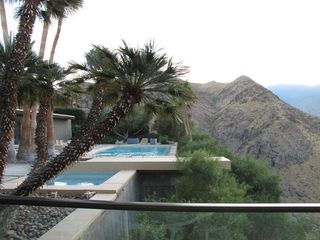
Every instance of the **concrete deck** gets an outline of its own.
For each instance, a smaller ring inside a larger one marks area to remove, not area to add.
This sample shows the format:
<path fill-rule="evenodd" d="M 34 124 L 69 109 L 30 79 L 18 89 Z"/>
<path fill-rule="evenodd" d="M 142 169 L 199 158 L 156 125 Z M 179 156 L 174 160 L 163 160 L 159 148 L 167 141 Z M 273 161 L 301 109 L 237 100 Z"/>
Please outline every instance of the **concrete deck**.
<path fill-rule="evenodd" d="M 85 161 L 78 162 L 73 165 L 68 171 L 83 171 L 87 170 L 94 171 L 109 171 L 132 170 L 178 170 L 177 158 L 174 156 L 163 156 L 127 157 L 105 157 L 101 156 Z M 218 161 L 219 165 L 224 169 L 231 169 L 231 164 L 230 160 L 224 157 L 212 157 L 212 160 Z"/>
<path fill-rule="evenodd" d="M 6 165 L 4 172 L 4 176 L 2 180 L 3 183 L 7 182 L 20 177 L 25 176 L 30 172 L 31 168 L 31 164 L 14 163 L 10 163 Z"/>

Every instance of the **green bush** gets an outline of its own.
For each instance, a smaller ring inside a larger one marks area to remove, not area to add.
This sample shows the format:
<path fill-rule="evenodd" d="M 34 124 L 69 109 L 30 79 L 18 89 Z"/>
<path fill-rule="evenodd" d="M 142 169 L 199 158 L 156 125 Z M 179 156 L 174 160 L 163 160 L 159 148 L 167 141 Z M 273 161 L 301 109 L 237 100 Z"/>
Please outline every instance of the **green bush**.
<path fill-rule="evenodd" d="M 312 237 L 317 235 L 313 231 L 312 227 L 314 224 L 303 218 L 291 214 L 275 213 L 188 213 L 146 212 L 139 215 L 137 227 L 131 231 L 130 237 L 133 239 L 148 239 L 152 240 L 163 239 L 176 239 L 192 240 L 194 239 L 245 240 L 268 239 L 283 240 L 318 239 Z M 248 157 L 242 158 L 235 158 L 233 169 L 230 173 L 221 169 L 216 161 L 210 159 L 211 154 L 205 151 L 196 151 L 190 155 L 190 160 L 180 160 L 178 164 L 182 174 L 176 187 L 176 193 L 167 199 L 168 202 L 209 203 L 217 203 L 221 202 L 225 203 L 261 201 L 265 200 L 274 201 L 278 200 L 280 194 L 279 189 L 279 180 L 264 163 Z M 158 201 L 154 196 L 147 201 Z M 203 138 L 199 140 L 203 142 Z"/>
<path fill-rule="evenodd" d="M 231 158 L 232 156 L 231 152 L 224 146 L 220 144 L 208 134 L 202 131 L 195 131 L 197 132 L 193 132 L 193 140 L 191 143 L 186 136 L 179 141 L 178 148 L 178 155 L 181 156 L 186 156 L 191 154 L 197 151 L 204 151 L 208 152 L 211 156 L 224 156 L 228 158 Z"/>
<path fill-rule="evenodd" d="M 232 153 L 224 146 L 220 144 L 207 133 L 202 131 L 195 131 L 193 134 L 193 141 L 191 142 L 185 138 L 178 142 L 178 156 L 188 156 L 197 151 L 206 151 L 211 156 L 223 156 L 229 158 L 231 161 L 231 172 L 240 184 L 245 184 L 248 186 L 247 195 L 247 201 L 256 202 L 279 202 L 281 193 L 280 179 L 265 162 L 247 156 L 243 158 Z"/>
<path fill-rule="evenodd" d="M 120 140 L 118 136 L 114 134 L 110 134 L 106 136 L 105 137 L 102 141 L 101 144 L 116 144 L 114 143 L 118 140 Z"/>
<path fill-rule="evenodd" d="M 168 136 L 166 135 L 162 135 L 164 136 L 159 136 L 159 142 L 162 144 L 168 144 Z"/>
<path fill-rule="evenodd" d="M 7 235 L 4 229 L 0 229 L 0 239 L 5 239 L 6 235 Z"/>
<path fill-rule="evenodd" d="M 250 186 L 247 192 L 247 197 L 255 202 L 279 202 L 281 193 L 282 193 L 280 185 L 280 179 L 272 170 L 267 164 L 261 161 L 248 156 L 242 158 L 234 156 L 231 163 L 232 172 L 237 179 L 239 183 L 244 183 Z"/>
<path fill-rule="evenodd" d="M 234 177 L 220 168 L 217 161 L 212 160 L 209 153 L 204 151 L 197 151 L 192 154 L 190 159 L 181 161 L 179 163 L 179 167 L 183 174 L 176 188 L 177 199 L 180 201 L 205 202 L 245 202 L 246 189 L 248 187 L 244 184 L 239 184 Z"/>

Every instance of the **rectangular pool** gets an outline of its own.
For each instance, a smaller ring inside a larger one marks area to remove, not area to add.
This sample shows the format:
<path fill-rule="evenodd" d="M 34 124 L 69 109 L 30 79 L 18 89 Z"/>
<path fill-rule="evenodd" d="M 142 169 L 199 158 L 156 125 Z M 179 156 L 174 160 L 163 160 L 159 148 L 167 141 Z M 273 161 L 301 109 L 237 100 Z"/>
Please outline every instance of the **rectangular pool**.
<path fill-rule="evenodd" d="M 164 156 L 169 154 L 171 146 L 163 146 L 159 145 L 161 146 L 120 146 L 114 147 L 107 149 L 102 150 L 96 153 L 96 155 L 105 156 Z"/>
<path fill-rule="evenodd" d="M 51 180 L 46 185 L 65 186 L 73 185 L 78 186 L 88 186 L 99 185 L 104 182 L 115 174 L 117 172 L 66 172 L 59 175 L 55 178 Z"/>

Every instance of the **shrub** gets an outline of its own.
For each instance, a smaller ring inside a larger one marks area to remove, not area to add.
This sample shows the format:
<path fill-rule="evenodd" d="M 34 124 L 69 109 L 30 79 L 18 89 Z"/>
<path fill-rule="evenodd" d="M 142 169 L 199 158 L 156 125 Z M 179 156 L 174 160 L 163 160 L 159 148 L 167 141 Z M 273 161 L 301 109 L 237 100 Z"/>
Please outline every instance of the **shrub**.
<path fill-rule="evenodd" d="M 273 173 L 270 167 L 265 163 L 261 161 L 248 156 L 242 158 L 234 156 L 231 166 L 232 172 L 237 179 L 239 183 L 244 183 L 250 186 L 249 187 L 247 195 L 252 201 L 257 202 L 279 202 L 281 193 L 280 183 L 280 179 L 277 175 Z"/>
<path fill-rule="evenodd" d="M 189 155 L 197 151 L 204 151 L 208 152 L 211 156 L 224 156 L 228 158 L 231 158 L 232 156 L 231 152 L 224 146 L 220 144 L 208 134 L 202 131 L 198 131 L 193 133 L 193 141 L 191 142 L 186 138 L 184 138 L 179 141 L 178 148 L 178 155 L 180 156 L 184 156 Z"/>
<path fill-rule="evenodd" d="M 164 136 L 159 136 L 159 142 L 162 144 L 168 144 L 168 136 L 166 135 L 162 135 Z"/>
<path fill-rule="evenodd" d="M 193 141 L 189 142 L 186 138 L 179 141 L 178 148 L 178 156 L 188 156 L 197 151 L 206 151 L 211 156 L 225 156 L 231 160 L 231 171 L 239 183 L 248 185 L 248 188 L 246 196 L 248 201 L 257 202 L 279 202 L 281 193 L 280 183 L 280 179 L 277 175 L 273 173 L 271 168 L 266 163 L 248 156 L 242 157 L 236 155 L 232 153 L 224 146 L 220 144 L 207 133 L 202 131 L 196 131 L 193 135 Z"/>
<path fill-rule="evenodd" d="M 179 167 L 182 171 L 183 175 L 177 185 L 177 199 L 180 201 L 205 202 L 244 202 L 245 198 L 246 190 L 245 184 L 238 184 L 235 178 L 220 168 L 217 161 L 212 160 L 209 153 L 204 151 L 197 151 L 192 154 L 190 159 L 181 161 L 179 163 Z"/>

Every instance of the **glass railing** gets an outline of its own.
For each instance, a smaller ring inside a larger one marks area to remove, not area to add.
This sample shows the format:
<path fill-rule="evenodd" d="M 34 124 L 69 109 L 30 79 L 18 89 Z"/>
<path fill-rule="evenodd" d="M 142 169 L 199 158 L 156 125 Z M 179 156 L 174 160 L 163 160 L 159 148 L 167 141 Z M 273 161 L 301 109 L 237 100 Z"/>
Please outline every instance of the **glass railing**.
<path fill-rule="evenodd" d="M 190 239 L 253 240 L 289 240 L 302 239 L 311 240 L 320 239 L 320 204 L 207 204 L 124 202 L 89 200 L 65 199 L 35 198 L 25 197 L 0 196 L 0 218 L 1 222 L 0 231 L 0 239 L 78 239 L 155 240 L 170 239 L 179 240 Z"/>

